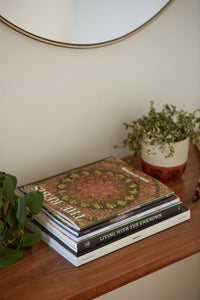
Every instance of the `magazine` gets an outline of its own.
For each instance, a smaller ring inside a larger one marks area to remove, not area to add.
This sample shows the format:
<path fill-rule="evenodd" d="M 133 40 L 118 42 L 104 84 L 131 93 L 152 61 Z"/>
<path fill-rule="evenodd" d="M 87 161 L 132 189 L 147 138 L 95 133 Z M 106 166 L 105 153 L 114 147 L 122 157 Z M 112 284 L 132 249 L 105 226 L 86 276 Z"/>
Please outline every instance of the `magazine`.
<path fill-rule="evenodd" d="M 133 168 L 121 159 L 114 157 L 110 157 L 94 163 L 69 171 L 51 177 L 34 183 L 19 187 L 19 190 L 24 193 L 32 191 L 42 191 L 44 195 L 44 207 L 61 217 L 73 228 L 79 231 L 89 228 L 126 213 L 151 204 L 167 198 L 174 194 L 168 187 L 156 179 L 140 171 Z"/>

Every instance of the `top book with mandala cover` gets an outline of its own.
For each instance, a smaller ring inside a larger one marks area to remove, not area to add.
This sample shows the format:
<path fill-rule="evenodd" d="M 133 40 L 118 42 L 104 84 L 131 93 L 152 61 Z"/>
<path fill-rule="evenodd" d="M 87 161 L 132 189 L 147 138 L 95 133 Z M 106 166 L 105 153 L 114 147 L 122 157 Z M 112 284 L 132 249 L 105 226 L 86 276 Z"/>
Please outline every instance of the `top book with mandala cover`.
<path fill-rule="evenodd" d="M 138 170 L 133 168 L 121 159 L 114 157 L 110 157 L 94 163 L 41 180 L 24 186 L 18 189 L 25 193 L 32 191 L 42 191 L 44 195 L 44 206 L 49 210 L 55 213 L 68 222 L 69 226 L 79 231 L 89 228 L 97 224 L 116 217 L 139 208 L 147 206 L 152 202 L 156 202 L 163 198 L 167 198 L 173 194 L 172 190 L 162 183 L 154 178 Z"/>

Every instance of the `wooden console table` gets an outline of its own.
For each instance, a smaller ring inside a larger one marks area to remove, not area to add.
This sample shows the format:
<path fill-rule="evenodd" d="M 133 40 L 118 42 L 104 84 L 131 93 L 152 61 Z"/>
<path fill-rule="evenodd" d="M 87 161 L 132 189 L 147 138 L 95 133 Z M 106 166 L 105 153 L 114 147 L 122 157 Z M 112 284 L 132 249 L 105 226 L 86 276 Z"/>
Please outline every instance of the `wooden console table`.
<path fill-rule="evenodd" d="M 186 206 L 191 209 L 192 218 L 188 221 L 119 250 L 105 256 L 80 267 L 76 268 L 51 248 L 42 242 L 32 248 L 25 250 L 23 258 L 14 265 L 5 269 L 0 268 L 0 300 L 15 299 L 20 300 L 24 299 L 35 300 L 46 299 L 50 300 L 81 299 L 92 299 L 151 273 L 196 253 L 200 251 L 200 200 L 193 205 L 191 201 L 200 173 L 200 152 L 192 146 L 190 146 L 189 159 L 187 167 L 181 178 L 167 183 L 180 197 Z M 139 160 L 129 156 L 135 168 L 141 168 Z"/>

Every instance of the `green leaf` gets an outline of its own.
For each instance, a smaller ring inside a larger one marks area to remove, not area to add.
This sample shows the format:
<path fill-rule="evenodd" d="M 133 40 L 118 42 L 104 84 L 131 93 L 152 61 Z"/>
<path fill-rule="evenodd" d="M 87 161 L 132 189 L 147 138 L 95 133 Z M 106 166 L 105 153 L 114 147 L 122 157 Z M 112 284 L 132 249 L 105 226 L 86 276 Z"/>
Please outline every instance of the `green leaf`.
<path fill-rule="evenodd" d="M 43 204 L 43 193 L 38 191 L 34 192 L 31 192 L 25 196 L 27 200 L 27 205 L 29 208 L 31 215 L 36 215 L 41 211 Z"/>
<path fill-rule="evenodd" d="M 2 195 L 3 197 L 3 189 L 4 188 L 0 187 L 0 209 L 1 209 L 3 202 Z"/>
<path fill-rule="evenodd" d="M 3 204 L 3 197 L 2 199 L 3 193 L 3 189 L 4 188 L 0 187 L 0 217 L 4 216 L 3 215 L 3 209 L 4 211 Z"/>
<path fill-rule="evenodd" d="M 15 204 L 15 191 L 17 183 L 17 180 L 15 176 L 7 174 L 4 180 L 3 187 L 3 191 L 8 201 L 13 205 Z"/>
<path fill-rule="evenodd" d="M 7 241 L 13 241 L 17 236 L 20 237 L 20 230 L 21 232 L 19 225 L 18 226 L 14 226 L 6 229 L 5 235 L 4 236 L 4 240 Z M 16 242 L 18 239 L 17 237 Z M 15 244 L 16 246 L 18 245 L 16 244 Z"/>
<path fill-rule="evenodd" d="M 16 216 L 20 223 L 24 224 L 26 219 L 26 201 L 25 197 L 20 197 L 18 198 L 17 207 L 17 211 Z"/>
<path fill-rule="evenodd" d="M 10 227 L 12 227 L 16 225 L 17 223 L 16 208 L 15 206 L 10 205 L 7 212 L 6 217 L 6 221 Z"/>
<path fill-rule="evenodd" d="M 0 235 L 3 233 L 4 229 L 4 224 L 2 220 L 0 220 Z"/>
<path fill-rule="evenodd" d="M 0 248 L 0 267 L 7 267 L 13 264 L 23 256 L 23 255 L 22 251 L 14 249 L 8 248 Z"/>
<path fill-rule="evenodd" d="M 38 243 L 41 239 L 40 235 L 39 234 L 31 233 L 25 233 L 24 236 L 24 241 L 22 247 L 30 247 Z"/>

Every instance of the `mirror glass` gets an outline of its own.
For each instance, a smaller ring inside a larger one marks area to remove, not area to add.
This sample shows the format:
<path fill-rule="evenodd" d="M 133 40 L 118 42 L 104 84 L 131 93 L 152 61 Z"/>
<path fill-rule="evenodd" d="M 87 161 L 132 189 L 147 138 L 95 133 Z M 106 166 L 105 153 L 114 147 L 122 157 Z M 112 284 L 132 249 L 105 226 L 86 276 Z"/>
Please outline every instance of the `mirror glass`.
<path fill-rule="evenodd" d="M 0 9 L 1 21 L 21 32 L 29 36 L 40 40 L 46 42 L 63 46 L 80 47 L 88 47 L 101 45 L 117 41 L 126 37 L 138 30 L 160 13 L 173 1 L 159 0 L 58 0 L 0 0 Z"/>

